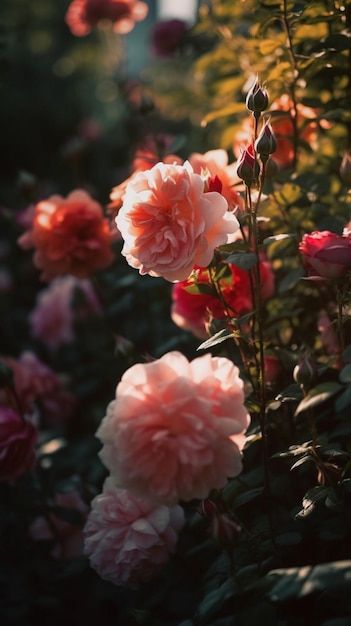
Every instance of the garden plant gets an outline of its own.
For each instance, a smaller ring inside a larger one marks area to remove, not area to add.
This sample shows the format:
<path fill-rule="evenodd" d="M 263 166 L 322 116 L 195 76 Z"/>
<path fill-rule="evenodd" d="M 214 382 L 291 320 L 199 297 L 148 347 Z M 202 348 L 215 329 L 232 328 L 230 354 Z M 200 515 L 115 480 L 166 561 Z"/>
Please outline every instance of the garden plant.
<path fill-rule="evenodd" d="M 148 3 L 135 0 L 74 0 L 26 7 L 19 1 L 5 3 L 0 83 L 4 88 L 0 112 L 4 123 L 0 178 L 3 195 L 0 208 L 0 537 L 1 625 L 172 626 L 348 626 L 351 618 L 351 3 L 334 0 L 218 0 L 200 1 L 194 24 L 173 18 L 157 21 L 150 26 L 148 60 L 135 76 L 128 71 L 128 39 L 150 17 Z M 30 97 L 25 104 L 19 96 L 27 87 Z"/>

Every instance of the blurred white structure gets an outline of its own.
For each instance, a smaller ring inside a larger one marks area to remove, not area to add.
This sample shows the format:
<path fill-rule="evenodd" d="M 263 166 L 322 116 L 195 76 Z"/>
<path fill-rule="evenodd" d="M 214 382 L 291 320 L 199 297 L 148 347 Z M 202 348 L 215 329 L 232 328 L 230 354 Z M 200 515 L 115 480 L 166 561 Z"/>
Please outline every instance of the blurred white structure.
<path fill-rule="evenodd" d="M 189 23 L 194 23 L 196 17 L 198 5 L 198 0 L 157 0 L 156 7 L 157 19 L 160 20 L 177 18 L 185 21 Z"/>

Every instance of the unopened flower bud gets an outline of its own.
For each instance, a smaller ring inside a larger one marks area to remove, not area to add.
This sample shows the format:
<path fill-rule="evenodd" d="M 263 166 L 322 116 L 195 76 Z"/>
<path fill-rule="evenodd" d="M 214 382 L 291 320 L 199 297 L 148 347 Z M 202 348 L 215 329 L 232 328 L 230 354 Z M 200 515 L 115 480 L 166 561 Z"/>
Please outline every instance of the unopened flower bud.
<path fill-rule="evenodd" d="M 255 157 L 253 148 L 251 145 L 244 149 L 238 161 L 237 169 L 237 173 L 239 177 L 243 180 L 245 184 L 249 187 L 251 186 L 252 182 L 258 178 L 260 172 L 260 168 Z"/>
<path fill-rule="evenodd" d="M 308 390 L 312 385 L 315 381 L 317 377 L 317 367 L 314 359 L 309 356 L 306 356 L 301 358 L 299 363 L 295 367 L 293 371 L 293 378 L 304 390 Z"/>
<path fill-rule="evenodd" d="M 339 171 L 340 177 L 343 183 L 349 187 L 351 187 L 351 156 L 349 153 L 345 152 L 343 156 Z"/>
<path fill-rule="evenodd" d="M 262 161 L 266 161 L 268 159 L 269 155 L 275 152 L 277 148 L 277 141 L 271 125 L 268 119 L 261 130 L 255 142 L 255 148 L 256 152 L 260 155 Z"/>
<path fill-rule="evenodd" d="M 257 79 L 254 84 L 249 91 L 246 98 L 246 105 L 247 109 L 251 111 L 255 114 L 259 114 L 263 111 L 267 109 L 268 105 L 268 93 L 266 89 L 260 85 Z"/>

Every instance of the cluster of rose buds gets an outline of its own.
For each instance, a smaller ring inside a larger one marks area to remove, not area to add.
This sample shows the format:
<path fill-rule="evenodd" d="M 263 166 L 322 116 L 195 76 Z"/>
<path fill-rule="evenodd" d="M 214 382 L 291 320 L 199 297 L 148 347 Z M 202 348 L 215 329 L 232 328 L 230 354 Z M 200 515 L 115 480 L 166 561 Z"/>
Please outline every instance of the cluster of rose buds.
<path fill-rule="evenodd" d="M 262 163 L 265 164 L 269 158 L 277 149 L 277 141 L 274 132 L 270 123 L 270 118 L 266 118 L 258 135 L 255 139 L 254 143 L 243 149 L 240 157 L 238 161 L 237 172 L 238 176 L 242 179 L 246 186 L 249 187 L 258 179 L 260 172 L 260 166 L 255 155 L 259 154 Z M 269 100 L 267 90 L 259 84 L 257 78 L 254 84 L 249 91 L 246 98 L 246 103 L 247 109 L 251 111 L 257 123 L 263 111 L 267 109 Z"/>

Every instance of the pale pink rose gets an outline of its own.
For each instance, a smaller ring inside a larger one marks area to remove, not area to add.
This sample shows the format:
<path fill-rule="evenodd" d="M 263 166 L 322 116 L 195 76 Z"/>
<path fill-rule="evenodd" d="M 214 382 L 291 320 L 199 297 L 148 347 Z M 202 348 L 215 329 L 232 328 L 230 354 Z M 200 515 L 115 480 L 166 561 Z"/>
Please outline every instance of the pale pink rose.
<path fill-rule="evenodd" d="M 73 396 L 70 392 L 66 391 L 58 374 L 45 364 L 33 353 L 29 351 L 23 351 L 17 359 L 10 357 L 1 357 L 1 360 L 13 371 L 13 381 L 17 396 L 23 411 L 28 414 L 39 411 L 40 415 L 41 421 L 48 424 L 59 422 L 71 417 L 75 404 L 75 400 Z M 0 401 L 4 404 L 8 404 L 8 395 L 5 390 L 0 390 Z"/>
<path fill-rule="evenodd" d="M 171 508 L 161 504 L 156 504 L 148 499 L 136 497 L 126 490 L 115 487 L 111 478 L 107 478 L 104 484 L 103 492 L 92 500 L 92 508 L 85 526 L 85 553 L 89 557 L 91 565 L 103 579 L 110 581 L 118 585 L 124 585 L 136 587 L 141 583 L 149 581 L 162 567 L 169 560 L 169 555 L 175 551 L 178 535 L 184 524 L 184 513 L 182 508 L 178 505 Z"/>
<path fill-rule="evenodd" d="M 74 326 L 74 322 L 78 315 L 81 318 L 89 313 L 100 313 L 101 309 L 91 283 L 88 279 L 79 280 L 72 276 L 65 276 L 54 279 L 47 288 L 41 291 L 38 295 L 36 305 L 29 318 L 30 322 L 32 336 L 40 340 L 51 350 L 55 350 L 63 344 L 73 342 L 75 338 Z M 79 311 L 73 310 L 73 299 L 75 294 L 78 290 L 83 294 L 85 301 L 85 307 L 80 307 Z"/>
<path fill-rule="evenodd" d="M 0 481 L 12 481 L 34 467 L 36 460 L 35 446 L 38 434 L 35 425 L 28 418 L 23 418 L 14 410 L 8 406 L 0 406 Z"/>
<path fill-rule="evenodd" d="M 242 470 L 242 450 L 245 443 L 245 432 L 251 419 L 244 405 L 243 381 L 239 378 L 239 369 L 228 359 L 207 354 L 190 362 L 180 352 L 170 352 L 159 359 L 145 364 L 136 364 L 126 371 L 116 389 L 116 399 L 109 405 L 107 414 L 96 433 L 104 445 L 100 453 L 117 486 L 129 489 L 139 495 L 146 495 L 170 506 L 181 500 L 189 501 L 194 498 L 206 498 L 212 489 L 224 487 L 229 477 L 237 476 Z"/>
<path fill-rule="evenodd" d="M 200 175 L 194 173 L 190 163 L 182 165 L 159 163 L 149 170 L 139 172 L 127 186 L 123 204 L 116 218 L 116 224 L 124 240 L 122 252 L 131 266 L 139 270 L 140 274 L 149 274 L 153 276 L 160 276 L 172 282 L 186 279 L 196 264 L 205 267 L 212 261 L 214 248 L 228 241 L 228 235 L 238 230 L 239 224 L 234 215 L 227 210 L 228 205 L 223 196 L 217 192 L 204 193 L 204 181 Z"/>
<path fill-rule="evenodd" d="M 37 517 L 32 523 L 29 529 L 29 535 L 35 541 L 51 541 L 53 545 L 50 553 L 54 558 L 61 559 L 72 559 L 82 556 L 84 543 L 83 527 L 87 517 L 89 509 L 88 505 L 83 501 L 80 495 L 77 491 L 72 491 L 68 492 L 57 492 L 49 503 L 49 510 L 47 518 L 43 517 Z M 75 524 L 65 520 L 62 516 L 67 511 L 68 515 L 73 513 L 76 517 Z M 57 506 L 62 510 L 61 518 L 57 511 Z"/>
<path fill-rule="evenodd" d="M 222 149 L 214 149 L 203 154 L 197 153 L 192 153 L 188 159 L 195 173 L 201 174 L 202 172 L 207 170 L 213 178 L 216 174 L 222 183 L 222 188 L 221 193 L 226 198 L 230 210 L 234 210 L 238 207 L 243 207 L 243 201 L 235 187 L 241 182 L 237 174 L 237 163 L 228 164 L 228 156 L 226 151 Z"/>

